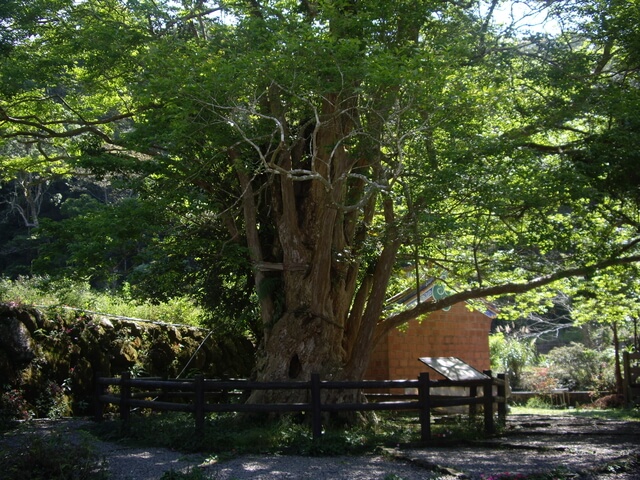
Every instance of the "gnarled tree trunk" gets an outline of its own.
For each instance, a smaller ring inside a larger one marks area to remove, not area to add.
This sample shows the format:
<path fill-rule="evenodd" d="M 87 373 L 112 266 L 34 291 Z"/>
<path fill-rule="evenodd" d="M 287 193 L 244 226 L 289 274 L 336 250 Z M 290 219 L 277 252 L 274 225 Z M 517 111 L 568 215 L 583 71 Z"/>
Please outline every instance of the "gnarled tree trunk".
<path fill-rule="evenodd" d="M 350 172 L 357 165 L 361 172 L 371 171 L 374 162 L 351 153 L 344 147 L 344 141 L 354 127 L 353 119 L 356 114 L 352 98 L 345 100 L 338 94 L 324 99 L 310 138 L 306 139 L 308 149 L 301 149 L 298 144 L 283 146 L 275 166 L 279 171 L 270 190 L 269 212 L 278 228 L 275 237 L 265 241 L 256 224 L 258 205 L 250 182 L 240 174 L 244 189 L 245 218 L 255 270 L 255 280 L 261 303 L 264 336 L 260 345 L 257 366 L 257 378 L 264 381 L 287 380 L 309 380 L 311 373 L 319 373 L 324 379 L 361 379 L 365 371 L 373 344 L 375 327 L 384 306 L 385 294 L 400 243 L 396 235 L 391 235 L 377 258 L 368 265 L 363 276 L 361 255 L 377 197 L 375 193 L 365 194 L 364 180 L 350 177 Z M 249 400 L 253 402 L 289 402 L 301 398 L 299 391 L 256 391 Z M 393 203 L 383 199 L 386 222 L 394 223 Z M 305 175 L 301 178 L 281 173 L 294 171 L 304 164 Z M 354 199 L 362 204 L 357 208 L 350 208 L 347 202 Z M 275 283 L 277 288 L 262 288 Z"/>

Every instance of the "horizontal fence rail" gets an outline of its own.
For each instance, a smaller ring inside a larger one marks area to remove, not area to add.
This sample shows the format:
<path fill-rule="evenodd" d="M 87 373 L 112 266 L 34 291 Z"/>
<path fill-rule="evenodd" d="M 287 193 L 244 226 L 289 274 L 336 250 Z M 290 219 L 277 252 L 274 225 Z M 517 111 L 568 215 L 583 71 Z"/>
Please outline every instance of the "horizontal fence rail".
<path fill-rule="evenodd" d="M 310 381 L 270 382 L 260 382 L 245 380 L 212 380 L 199 376 L 185 380 L 164 380 L 156 378 L 132 378 L 127 371 L 120 377 L 96 377 L 96 420 L 102 419 L 105 405 L 109 404 L 118 405 L 120 418 L 128 426 L 131 408 L 145 408 L 153 410 L 185 412 L 194 414 L 196 431 L 203 432 L 206 413 L 221 412 L 272 413 L 305 412 L 312 414 L 313 439 L 321 438 L 322 432 L 322 412 L 411 410 L 419 412 L 422 441 L 431 441 L 431 410 L 439 407 L 468 406 L 470 415 L 476 414 L 477 405 L 483 405 L 485 431 L 490 434 L 495 433 L 494 405 L 497 406 L 498 420 L 505 423 L 508 383 L 503 373 L 494 378 L 489 371 L 485 371 L 489 378 L 481 380 L 431 380 L 428 373 L 421 373 L 417 380 L 397 380 L 329 381 L 321 380 L 319 374 L 312 374 Z M 257 404 L 233 403 L 229 401 L 230 397 L 253 390 L 307 390 L 310 402 Z M 399 389 L 418 392 L 417 394 L 377 395 L 382 401 L 347 403 L 322 403 L 322 390 L 386 390 Z M 432 390 L 440 387 L 463 387 L 469 389 L 469 395 L 437 395 Z M 119 387 L 119 394 L 107 393 L 109 385 Z M 207 401 L 207 397 L 217 396 L 217 402 Z M 480 387 L 483 395 L 477 395 Z"/>

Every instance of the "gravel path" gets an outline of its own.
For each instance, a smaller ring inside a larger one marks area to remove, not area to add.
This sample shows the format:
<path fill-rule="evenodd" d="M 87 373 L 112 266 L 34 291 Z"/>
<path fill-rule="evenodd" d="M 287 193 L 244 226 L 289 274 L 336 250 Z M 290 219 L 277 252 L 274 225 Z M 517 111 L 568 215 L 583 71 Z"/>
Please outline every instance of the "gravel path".
<path fill-rule="evenodd" d="M 506 431 L 502 437 L 483 442 L 449 448 L 429 448 L 408 450 L 398 453 L 402 457 L 417 464 L 445 466 L 455 472 L 463 473 L 469 478 L 479 478 L 483 475 L 505 472 L 525 474 L 554 472 L 563 473 L 572 472 L 576 477 L 586 479 L 617 479 L 631 480 L 640 479 L 640 421 L 630 422 L 573 417 L 568 415 L 548 416 L 511 415 L 508 421 Z"/>
<path fill-rule="evenodd" d="M 129 447 L 120 444 L 93 439 L 96 449 L 107 463 L 111 480 L 159 480 L 163 473 L 171 470 L 185 472 L 192 468 L 202 468 L 210 478 L 218 480 L 280 480 L 289 479 L 382 480 L 477 479 L 505 472 L 525 474 L 559 472 L 566 474 L 571 471 L 574 478 L 588 480 L 640 480 L 640 422 L 605 421 L 568 416 L 539 417 L 514 415 L 509 418 L 504 436 L 485 442 L 445 447 L 431 447 L 388 450 L 384 455 L 317 457 L 267 455 L 245 455 L 221 462 L 210 461 L 203 455 L 182 453 L 160 448 Z M 36 422 L 31 424 L 38 432 L 63 432 L 72 442 L 79 429 L 87 426 L 90 421 L 71 419 L 53 422 Z M 20 434 L 4 434 L 0 441 L 0 448 L 5 449 L 19 444 Z"/>

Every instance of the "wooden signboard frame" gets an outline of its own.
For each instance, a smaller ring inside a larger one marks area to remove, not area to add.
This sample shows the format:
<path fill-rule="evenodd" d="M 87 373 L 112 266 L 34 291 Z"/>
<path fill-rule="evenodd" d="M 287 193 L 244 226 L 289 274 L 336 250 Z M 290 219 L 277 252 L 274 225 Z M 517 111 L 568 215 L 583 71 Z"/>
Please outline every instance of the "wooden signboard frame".
<path fill-rule="evenodd" d="M 419 360 L 449 380 L 459 381 L 462 380 L 485 380 L 489 378 L 488 376 L 467 364 L 463 361 L 456 357 L 421 357 Z"/>

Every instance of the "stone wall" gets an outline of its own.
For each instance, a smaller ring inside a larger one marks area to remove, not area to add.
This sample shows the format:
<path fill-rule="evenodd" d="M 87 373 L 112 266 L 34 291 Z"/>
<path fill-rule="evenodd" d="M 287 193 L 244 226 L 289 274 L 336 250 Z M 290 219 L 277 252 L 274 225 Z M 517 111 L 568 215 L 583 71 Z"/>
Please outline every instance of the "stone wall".
<path fill-rule="evenodd" d="M 52 309 L 45 311 L 32 308 L 0 303 L 0 408 L 4 410 L 4 416 L 16 414 L 7 410 L 18 410 L 17 416 L 45 416 L 89 413 L 93 398 L 93 378 L 97 371 L 103 376 L 113 376 L 127 370 L 138 376 L 187 377 L 199 372 L 210 378 L 245 378 L 250 375 L 254 364 L 254 348 L 250 341 L 240 336 L 216 335 L 205 329 L 86 314 L 66 309 Z"/>

